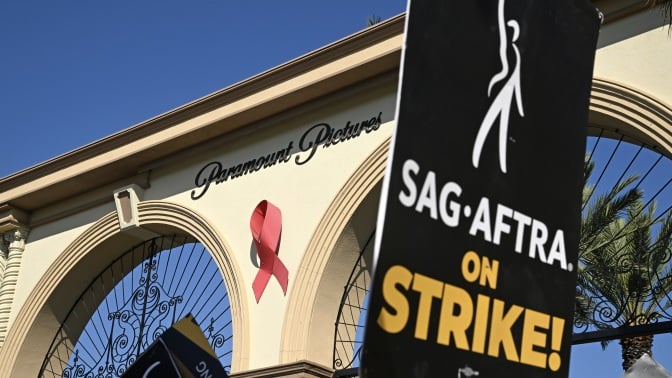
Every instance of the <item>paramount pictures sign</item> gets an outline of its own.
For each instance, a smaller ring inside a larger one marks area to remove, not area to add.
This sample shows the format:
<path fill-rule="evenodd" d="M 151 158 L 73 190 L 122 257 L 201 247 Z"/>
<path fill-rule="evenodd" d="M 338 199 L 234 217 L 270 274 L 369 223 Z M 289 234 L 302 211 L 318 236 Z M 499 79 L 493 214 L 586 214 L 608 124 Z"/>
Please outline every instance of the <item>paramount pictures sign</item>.
<path fill-rule="evenodd" d="M 498 377 L 567 377 L 568 371 L 575 288 L 585 134 L 592 72 L 599 22 L 598 13 L 586 0 L 498 0 L 455 2 L 410 1 L 396 133 L 381 206 L 383 228 L 378 232 L 377 256 L 368 314 L 361 372 L 362 377 Z"/>

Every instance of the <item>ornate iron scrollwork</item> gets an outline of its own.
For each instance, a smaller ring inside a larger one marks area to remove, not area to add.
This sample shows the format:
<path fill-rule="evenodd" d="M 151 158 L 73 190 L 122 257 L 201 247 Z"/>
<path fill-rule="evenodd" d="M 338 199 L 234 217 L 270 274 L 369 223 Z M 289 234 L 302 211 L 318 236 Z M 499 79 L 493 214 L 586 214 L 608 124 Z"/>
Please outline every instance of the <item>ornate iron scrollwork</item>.
<path fill-rule="evenodd" d="M 370 236 L 359 253 L 344 289 L 340 304 L 335 327 L 333 358 L 333 368 L 339 371 L 354 370 L 359 366 L 359 361 L 363 344 L 363 338 L 364 322 L 368 305 L 369 270 L 366 263 L 365 256 L 366 251 L 371 252 L 372 242 L 375 236 L 375 230 Z"/>
<path fill-rule="evenodd" d="M 48 373 L 68 378 L 83 377 L 90 378 L 119 377 L 133 364 L 140 354 L 156 340 L 161 334 L 188 313 L 192 313 L 196 320 L 209 325 L 202 327 L 205 336 L 227 370 L 230 366 L 232 339 L 231 317 L 227 294 L 217 267 L 203 246 L 184 237 L 172 236 L 155 238 L 133 249 L 114 262 L 92 282 L 72 309 L 61 327 L 43 364 L 41 377 Z M 88 315 L 86 325 L 82 327 L 82 320 Z M 73 345 L 74 334 L 78 341 Z"/>
<path fill-rule="evenodd" d="M 587 168 L 581 238 L 580 242 L 573 343 L 582 343 L 667 332 L 672 328 L 672 221 L 672 161 L 663 154 L 616 131 L 603 129 L 591 133 L 599 135 L 588 139 Z"/>

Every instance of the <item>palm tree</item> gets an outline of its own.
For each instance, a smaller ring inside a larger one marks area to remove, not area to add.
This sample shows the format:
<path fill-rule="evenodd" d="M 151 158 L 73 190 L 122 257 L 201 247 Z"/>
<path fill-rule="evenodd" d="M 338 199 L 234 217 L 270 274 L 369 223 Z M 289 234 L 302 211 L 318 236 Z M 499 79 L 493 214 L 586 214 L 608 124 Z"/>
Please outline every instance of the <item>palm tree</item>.
<path fill-rule="evenodd" d="M 636 188 L 627 189 L 638 177 L 630 176 L 616 185 L 609 193 L 602 195 L 586 208 L 590 195 L 595 189 L 589 185 L 584 186 L 584 215 L 582 220 L 579 250 L 579 261 L 575 319 L 578 324 L 585 324 L 600 329 L 647 324 L 655 321 L 659 316 L 658 311 L 672 307 L 667 295 L 672 289 L 672 266 L 670 259 L 672 244 L 672 212 L 656 218 L 654 202 L 645 207 L 642 191 Z M 627 337 L 620 340 L 623 361 L 622 366 L 625 371 L 644 353 L 652 354 L 653 335 Z M 586 166 L 586 182 L 594 165 L 589 162 Z"/>
<path fill-rule="evenodd" d="M 382 20 L 380 16 L 376 16 L 374 13 L 373 15 L 369 16 L 367 20 L 367 27 L 370 26 L 372 26 L 381 22 L 382 22 Z"/>

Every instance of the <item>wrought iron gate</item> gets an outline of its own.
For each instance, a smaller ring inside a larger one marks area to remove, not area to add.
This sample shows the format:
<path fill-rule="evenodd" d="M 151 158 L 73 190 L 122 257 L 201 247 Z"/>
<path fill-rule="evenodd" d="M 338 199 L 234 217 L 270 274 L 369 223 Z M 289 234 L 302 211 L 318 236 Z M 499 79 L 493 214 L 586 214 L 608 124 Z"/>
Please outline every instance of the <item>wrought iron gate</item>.
<path fill-rule="evenodd" d="M 187 236 L 172 235 L 159 237 L 147 241 L 131 249 L 114 261 L 93 280 L 72 307 L 55 336 L 40 370 L 40 377 L 119 377 L 151 343 L 176 321 L 191 313 L 201 328 L 226 370 L 230 369 L 232 346 L 232 322 L 227 291 L 219 269 L 204 246 Z"/>
<path fill-rule="evenodd" d="M 370 279 L 370 275 L 365 256 L 367 254 L 372 255 L 373 242 L 375 235 L 375 230 L 369 237 L 359 254 L 345 286 L 338 312 L 334 335 L 333 368 L 338 371 L 336 377 L 347 377 L 356 372 L 358 366 L 363 340 L 364 322 L 368 305 L 368 291 Z"/>

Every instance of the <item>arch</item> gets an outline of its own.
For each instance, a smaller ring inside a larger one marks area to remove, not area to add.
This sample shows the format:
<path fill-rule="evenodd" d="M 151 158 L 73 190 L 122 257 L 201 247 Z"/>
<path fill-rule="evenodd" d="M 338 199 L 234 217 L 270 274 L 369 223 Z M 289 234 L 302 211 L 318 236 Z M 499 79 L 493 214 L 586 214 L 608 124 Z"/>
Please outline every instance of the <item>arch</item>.
<path fill-rule="evenodd" d="M 324 282 L 339 273 L 330 273 L 329 269 L 339 269 L 330 260 L 338 249 L 343 249 L 347 232 L 352 232 L 353 228 L 349 223 L 366 196 L 372 192 L 384 173 L 389 145 L 389 138 L 377 148 L 355 172 L 334 199 L 315 231 L 302 260 L 289 301 L 281 341 L 280 362 L 286 362 L 307 359 L 331 366 L 331 349 L 323 352 L 323 348 L 331 348 L 332 344 L 324 342 L 325 336 L 332 337 L 335 318 L 324 321 L 325 306 L 320 306 L 320 291 L 342 290 L 344 281 Z M 625 85 L 595 77 L 592 84 L 589 112 L 589 125 L 606 129 L 616 138 L 624 135 L 641 140 L 654 149 L 672 158 L 672 109 L 661 101 Z"/>
<path fill-rule="evenodd" d="M 103 251 L 112 240 L 118 248 L 118 243 L 124 243 L 123 238 L 114 238 L 125 234 L 120 232 L 116 211 L 102 217 L 72 242 L 51 265 L 35 286 L 17 316 L 8 334 L 4 346 L 0 352 L 0 376 L 36 376 L 43 358 L 60 323 L 59 315 L 50 309 L 50 300 L 54 299 L 67 277 L 93 258 L 110 262 L 115 256 L 96 257 L 104 253 L 90 253 Z M 229 254 L 230 248 L 224 240 L 205 218 L 184 206 L 164 201 L 145 201 L 138 204 L 138 217 L 141 228 L 135 230 L 141 232 L 146 229 L 149 234 L 166 230 L 175 229 L 193 236 L 209 251 L 223 276 L 228 291 L 232 314 L 234 339 L 233 344 L 232 370 L 236 371 L 248 369 L 249 354 L 247 318 L 247 306 L 244 300 L 246 290 L 240 284 L 241 275 L 236 263 Z"/>
<path fill-rule="evenodd" d="M 357 259 L 362 238 L 355 235 L 346 235 L 357 231 L 358 227 L 350 222 L 356 219 L 354 215 L 363 203 L 368 203 L 369 209 L 372 204 L 374 216 L 378 205 L 376 187 L 380 182 L 385 171 L 390 140 L 388 137 L 372 152 L 351 176 L 335 197 L 315 230 L 302 259 L 288 302 L 281 340 L 280 362 L 285 363 L 305 359 L 328 366 L 332 366 L 333 330 L 336 313 L 343 288 L 351 269 L 351 264 L 342 269 L 338 269 L 339 262 L 330 260 L 336 250 L 348 248 L 347 244 L 358 246 L 350 262 L 354 263 Z M 335 297 L 333 306 L 320 305 L 322 296 Z M 334 274 L 342 279 L 334 279 Z M 371 214 L 370 209 L 364 213 Z"/>
<path fill-rule="evenodd" d="M 389 137 L 375 149 L 346 182 L 332 202 L 316 228 L 303 257 L 289 297 L 282 333 L 280 357 L 281 363 L 298 361 L 313 356 L 331 356 L 331 340 L 324 341 L 312 336 L 329 328 L 325 335 L 333 335 L 333 322 L 315 322 L 324 314 L 318 305 L 321 293 L 340 288 L 341 282 L 325 282 L 330 266 L 330 260 L 346 232 L 357 228 L 349 224 L 357 211 L 381 180 L 385 171 L 389 146 Z M 71 271 L 77 268 L 94 250 L 98 251 L 115 236 L 120 235 L 116 213 L 109 213 L 96 222 L 66 248 L 41 278 L 18 313 L 0 352 L 0 376 L 13 376 L 12 371 L 18 366 L 38 368 L 41 360 L 53 334 L 47 331 L 52 324 L 58 324 L 58 317 L 45 309 L 53 295 Z M 625 134 L 642 140 L 668 157 L 672 157 L 672 110 L 667 104 L 623 84 L 597 78 L 593 82 L 590 100 L 589 124 L 611 130 L 616 134 Z M 157 225 L 181 230 L 195 237 L 209 250 L 223 275 L 229 293 L 233 316 L 234 340 L 233 371 L 248 369 L 249 352 L 246 302 L 239 269 L 228 253 L 230 249 L 217 232 L 203 217 L 183 206 L 162 201 L 145 201 L 138 205 L 140 226 L 161 230 Z M 331 361 L 318 357 L 316 361 L 329 366 Z"/>
<path fill-rule="evenodd" d="M 644 142 L 653 149 L 672 159 L 672 108 L 661 101 L 628 86 L 611 81 L 598 78 L 593 78 L 590 100 L 589 125 L 607 130 L 611 130 L 616 134 L 624 134 Z M 610 135 L 616 139 L 620 139 L 618 135 Z"/>

